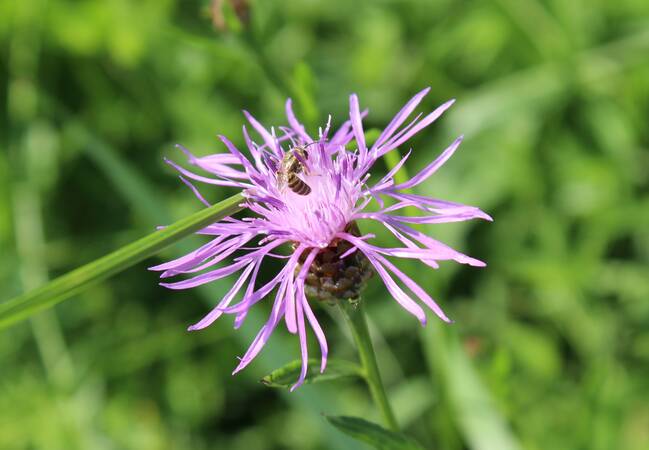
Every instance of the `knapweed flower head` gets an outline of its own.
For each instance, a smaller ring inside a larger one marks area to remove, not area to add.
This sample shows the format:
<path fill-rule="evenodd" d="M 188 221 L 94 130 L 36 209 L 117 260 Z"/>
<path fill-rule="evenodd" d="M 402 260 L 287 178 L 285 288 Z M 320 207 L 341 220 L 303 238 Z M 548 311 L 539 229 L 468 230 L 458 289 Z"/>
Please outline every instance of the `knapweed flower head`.
<path fill-rule="evenodd" d="M 394 265 L 390 258 L 415 259 L 435 269 L 439 261 L 450 260 L 474 266 L 485 266 L 483 262 L 461 253 L 423 233 L 410 225 L 463 221 L 476 218 L 492 219 L 478 208 L 415 194 L 409 191 L 429 178 L 451 157 L 463 138 L 458 138 L 436 158 L 408 181 L 396 183 L 394 177 L 410 155 L 411 150 L 387 173 L 371 184 L 369 172 L 380 158 L 402 146 L 412 137 L 440 117 L 454 102 L 448 101 L 427 115 L 419 114 L 406 123 L 430 89 L 425 89 L 413 97 L 395 116 L 371 146 L 367 145 L 362 123 L 366 111 L 361 112 L 357 96 L 350 96 L 350 118 L 333 133 L 329 121 L 316 137 L 309 134 L 293 113 L 290 98 L 286 104 L 287 126 L 267 129 L 246 111 L 244 115 L 262 140 L 255 141 L 243 125 L 243 135 L 248 151 L 245 155 L 227 137 L 219 136 L 229 152 L 198 158 L 182 147 L 192 164 L 211 176 L 195 174 L 171 162 L 202 202 L 207 203 L 189 179 L 209 184 L 243 189 L 246 207 L 253 216 L 240 219 L 229 217 L 200 231 L 202 235 L 214 236 L 210 242 L 185 256 L 152 268 L 163 272 L 161 278 L 184 274 L 194 275 L 190 279 L 160 284 L 172 289 L 190 289 L 240 272 L 230 290 L 204 318 L 188 328 L 195 331 L 207 327 L 224 314 L 234 314 L 235 329 L 241 325 L 251 307 L 271 296 L 272 308 L 268 319 L 235 369 L 234 374 L 247 366 L 262 349 L 282 319 L 289 332 L 299 336 L 302 362 L 301 375 L 292 389 L 303 383 L 307 372 L 307 323 L 318 340 L 321 354 L 321 371 L 325 370 L 328 351 L 327 341 L 309 300 L 319 299 L 331 301 L 357 298 L 367 278 L 375 272 L 396 301 L 424 325 L 427 319 L 422 303 L 444 321 L 451 321 L 424 289 Z M 403 246 L 386 248 L 372 244 L 373 235 L 361 233 L 358 223 L 363 220 L 378 221 Z M 269 282 L 256 283 L 260 268 L 266 258 L 282 258 L 285 264 Z M 403 214 L 406 207 L 417 209 L 421 214 L 415 217 Z M 278 252 L 280 247 L 289 249 L 288 254 Z M 231 257 L 223 267 L 213 268 Z"/>

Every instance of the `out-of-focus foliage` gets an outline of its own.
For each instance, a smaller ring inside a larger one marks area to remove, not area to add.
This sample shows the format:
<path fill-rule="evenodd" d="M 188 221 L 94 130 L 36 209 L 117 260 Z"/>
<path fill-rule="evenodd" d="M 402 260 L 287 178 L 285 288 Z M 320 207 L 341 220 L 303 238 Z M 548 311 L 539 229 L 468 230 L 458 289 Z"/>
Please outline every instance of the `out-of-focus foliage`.
<path fill-rule="evenodd" d="M 252 2 L 249 28 L 239 34 L 214 31 L 207 1 L 126 1 L 21 0 L 0 2 L 0 301 L 98 257 L 202 206 L 161 160 L 164 155 L 183 160 L 172 145 L 180 141 L 200 155 L 223 150 L 214 137 L 218 131 L 241 143 L 242 107 L 271 124 L 283 123 L 283 99 L 291 94 L 310 129 L 324 124 L 330 112 L 336 124 L 347 116 L 347 95 L 355 91 L 370 110 L 366 127 L 381 127 L 410 95 L 427 85 L 433 86 L 427 109 L 455 96 L 456 106 L 414 142 L 408 169 L 414 172 L 461 132 L 468 136 L 457 155 L 419 192 L 483 207 L 496 221 L 430 227 L 425 231 L 490 263 L 484 270 L 445 264 L 438 271 L 405 266 L 439 301 L 456 323 L 449 326 L 433 322 L 423 331 L 375 282 L 366 295 L 382 369 L 403 428 L 427 449 L 498 448 L 504 437 L 490 432 L 493 421 L 504 422 L 524 449 L 649 449 L 649 3 L 643 0 L 593 1 L 526 0 L 357 2 L 330 0 Z M 230 373 L 267 311 L 263 304 L 241 331 L 233 332 L 227 319 L 198 334 L 184 330 L 223 295 L 227 282 L 192 292 L 166 292 L 142 264 L 0 335 L 0 449 L 324 449 L 361 447 L 328 425 L 319 413 L 354 415 L 380 421 L 361 382 L 350 380 L 304 387 L 290 394 L 257 383 L 264 374 L 298 357 L 298 343 L 280 328 L 258 361 L 234 379 Z M 334 357 L 354 358 L 352 346 L 335 311 L 322 306 L 317 312 L 324 320 Z M 230 194 L 223 189 L 202 189 L 213 201 Z M 486 400 L 503 416 L 479 415 Z M 161 256 L 169 257 L 193 246 L 193 241 Z"/>

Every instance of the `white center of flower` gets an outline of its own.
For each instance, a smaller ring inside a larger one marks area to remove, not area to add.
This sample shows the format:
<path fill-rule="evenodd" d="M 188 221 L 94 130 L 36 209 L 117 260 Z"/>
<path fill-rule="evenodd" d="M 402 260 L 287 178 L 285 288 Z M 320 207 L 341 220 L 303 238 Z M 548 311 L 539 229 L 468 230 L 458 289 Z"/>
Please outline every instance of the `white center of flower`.
<path fill-rule="evenodd" d="M 351 219 L 360 190 L 349 181 L 343 178 L 338 188 L 335 177 L 329 174 L 302 174 L 298 177 L 308 185 L 311 190 L 307 195 L 302 195 L 295 192 L 287 186 L 279 186 L 280 199 L 286 206 L 285 210 L 275 210 L 267 218 L 276 225 L 289 232 L 296 242 L 324 248 L 330 244 L 336 233 L 343 231 Z"/>

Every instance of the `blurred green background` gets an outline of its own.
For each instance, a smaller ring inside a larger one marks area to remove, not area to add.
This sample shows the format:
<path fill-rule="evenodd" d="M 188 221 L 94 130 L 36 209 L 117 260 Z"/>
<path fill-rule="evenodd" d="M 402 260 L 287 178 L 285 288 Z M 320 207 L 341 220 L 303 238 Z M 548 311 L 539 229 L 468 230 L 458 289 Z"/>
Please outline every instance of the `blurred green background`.
<path fill-rule="evenodd" d="M 182 143 L 199 155 L 224 151 L 214 136 L 220 132 L 240 144 L 243 107 L 268 124 L 283 124 L 283 100 L 290 94 L 312 132 L 331 114 L 337 125 L 348 115 L 348 95 L 355 91 L 369 111 L 366 127 L 382 127 L 410 96 L 429 84 L 433 88 L 423 107 L 428 111 L 449 98 L 459 99 L 455 107 L 416 139 L 408 170 L 417 170 L 462 132 L 467 136 L 458 154 L 419 193 L 480 206 L 496 221 L 428 227 L 425 231 L 490 264 L 484 270 L 447 263 L 434 273 L 420 266 L 404 266 L 439 302 L 457 323 L 445 326 L 432 318 L 425 330 L 393 301 L 375 279 L 365 295 L 382 370 L 403 429 L 428 448 L 497 450 L 516 449 L 649 449 L 649 3 L 645 0 L 347 1 L 343 0 L 257 1 L 250 6 L 250 23 L 241 32 L 216 30 L 209 1 L 143 1 L 7 0 L 0 3 L 0 300 L 4 301 L 202 207 L 161 158 L 184 159 L 172 144 Z M 261 304 L 240 331 L 233 331 L 227 317 L 199 334 L 184 331 L 224 294 L 228 281 L 194 291 L 172 292 L 158 287 L 151 260 L 0 334 L 0 449 L 362 449 L 329 425 L 320 414 L 351 414 L 380 421 L 363 384 L 351 381 L 303 387 L 294 393 L 268 389 L 257 381 L 269 371 L 299 356 L 297 341 L 280 326 L 259 359 L 238 377 L 229 376 L 269 310 Z M 355 359 L 354 348 L 335 310 L 319 307 L 334 356 Z M 201 242 L 190 238 L 160 256 L 168 259 Z M 233 191 L 202 188 L 209 199 L 222 199 Z"/>

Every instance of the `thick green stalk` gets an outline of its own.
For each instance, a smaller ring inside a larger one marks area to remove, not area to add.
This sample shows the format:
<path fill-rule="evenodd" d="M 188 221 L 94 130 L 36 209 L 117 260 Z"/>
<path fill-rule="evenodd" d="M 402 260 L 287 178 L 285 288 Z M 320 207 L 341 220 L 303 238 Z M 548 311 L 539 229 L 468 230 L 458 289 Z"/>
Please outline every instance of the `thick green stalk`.
<path fill-rule="evenodd" d="M 7 326 L 52 306 L 82 291 L 91 285 L 118 273 L 149 257 L 153 256 L 168 246 L 193 233 L 238 211 L 243 200 L 242 194 L 237 194 L 227 199 L 146 236 L 107 255 L 70 272 L 40 287 L 0 304 L 0 328 Z"/>
<path fill-rule="evenodd" d="M 366 381 L 373 399 L 376 405 L 379 409 L 388 428 L 394 431 L 399 431 L 398 424 L 388 400 L 378 368 L 375 353 L 371 340 L 363 307 L 361 302 L 355 305 L 345 301 L 341 301 L 341 309 L 350 327 L 357 346 Z"/>

